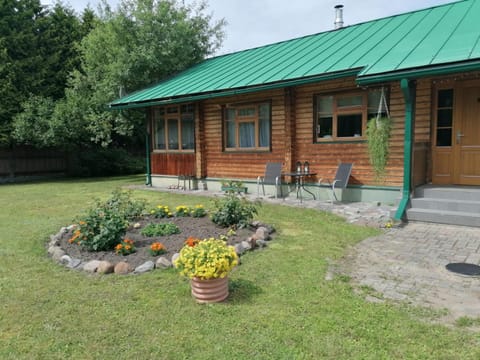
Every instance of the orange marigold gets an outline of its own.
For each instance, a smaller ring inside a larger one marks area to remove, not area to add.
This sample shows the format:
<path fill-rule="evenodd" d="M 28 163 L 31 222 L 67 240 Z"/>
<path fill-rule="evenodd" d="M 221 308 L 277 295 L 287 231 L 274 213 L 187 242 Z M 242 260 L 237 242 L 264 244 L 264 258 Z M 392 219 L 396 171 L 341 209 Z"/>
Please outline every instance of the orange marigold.
<path fill-rule="evenodd" d="M 196 246 L 200 240 L 197 238 L 193 237 L 189 237 L 185 242 L 186 245 L 192 247 Z"/>

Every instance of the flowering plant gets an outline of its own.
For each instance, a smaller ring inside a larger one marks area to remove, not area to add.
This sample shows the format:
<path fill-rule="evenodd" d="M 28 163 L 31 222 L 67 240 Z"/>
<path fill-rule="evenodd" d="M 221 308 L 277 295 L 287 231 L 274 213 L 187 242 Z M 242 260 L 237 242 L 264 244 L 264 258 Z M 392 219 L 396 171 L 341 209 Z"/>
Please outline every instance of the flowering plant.
<path fill-rule="evenodd" d="M 116 254 L 120 254 L 125 256 L 135 252 L 136 250 L 133 240 L 126 238 L 122 241 L 122 242 L 116 245 L 115 250 Z"/>
<path fill-rule="evenodd" d="M 193 207 L 190 209 L 190 213 L 192 217 L 198 218 L 206 216 L 206 211 L 203 205 L 200 204 Z"/>
<path fill-rule="evenodd" d="M 157 256 L 165 253 L 166 252 L 166 248 L 165 247 L 162 243 L 158 242 L 155 242 L 151 244 L 149 251 L 152 256 Z"/>
<path fill-rule="evenodd" d="M 172 217 L 173 215 L 168 206 L 160 205 L 157 206 L 157 207 L 150 210 L 150 215 L 154 216 L 156 218 L 163 218 Z"/>
<path fill-rule="evenodd" d="M 175 267 L 179 270 L 181 275 L 191 278 L 210 279 L 226 277 L 231 270 L 238 264 L 238 257 L 233 246 L 228 245 L 221 239 L 210 238 L 199 241 L 193 247 L 188 242 L 181 250 L 179 256 L 174 263 Z"/>
<path fill-rule="evenodd" d="M 189 216 L 189 211 L 190 213 L 189 207 L 184 205 L 180 205 L 176 207 L 175 216 L 178 217 L 185 217 Z"/>

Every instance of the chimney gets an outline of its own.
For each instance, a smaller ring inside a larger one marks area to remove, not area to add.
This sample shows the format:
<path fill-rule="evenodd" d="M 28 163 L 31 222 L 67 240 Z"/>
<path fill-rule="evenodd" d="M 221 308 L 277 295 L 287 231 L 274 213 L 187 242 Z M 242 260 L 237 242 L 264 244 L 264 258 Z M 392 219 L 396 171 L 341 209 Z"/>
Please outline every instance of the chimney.
<path fill-rule="evenodd" d="M 335 29 L 339 29 L 343 27 L 344 22 L 343 21 L 343 5 L 337 5 L 333 8 L 335 8 L 335 18 L 334 27 Z"/>

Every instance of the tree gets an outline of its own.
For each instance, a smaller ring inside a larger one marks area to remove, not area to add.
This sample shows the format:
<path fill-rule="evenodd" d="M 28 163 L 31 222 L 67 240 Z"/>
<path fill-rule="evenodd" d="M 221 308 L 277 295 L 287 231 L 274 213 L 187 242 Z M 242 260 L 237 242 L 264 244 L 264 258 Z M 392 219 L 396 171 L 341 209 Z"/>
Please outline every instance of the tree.
<path fill-rule="evenodd" d="M 88 21 L 88 25 L 77 17 L 73 9 L 58 2 L 51 9 L 41 6 L 39 0 L 5 0 L 0 3 L 0 76 L 1 80 L 0 89 L 0 145 L 13 144 L 14 140 L 31 143 L 42 144 L 46 142 L 45 134 L 28 131 L 38 125 L 33 123 L 39 120 L 32 108 L 36 105 L 43 105 L 63 98 L 69 74 L 80 67 L 80 53 L 77 47 L 83 36 L 96 23 L 88 12 L 84 12 L 84 16 Z M 46 112 L 38 109 L 45 116 L 53 111 Z M 28 136 L 37 136 L 43 137 L 34 139 Z M 41 118 L 42 123 L 50 119 Z M 28 114 L 34 116 L 29 119 Z M 21 134 L 22 129 L 27 132 Z M 19 118 L 13 122 L 17 115 Z M 25 114 L 19 116 L 25 110 Z"/>
<path fill-rule="evenodd" d="M 100 22 L 82 41 L 80 47 L 82 58 L 81 70 L 74 72 L 67 91 L 64 104 L 58 104 L 64 110 L 56 113 L 61 115 L 66 127 L 74 123 L 83 125 L 74 127 L 85 129 L 83 137 L 107 147 L 118 136 L 133 134 L 134 129 L 143 128 L 144 112 L 130 111 L 120 113 L 107 111 L 106 105 L 120 96 L 148 85 L 192 65 L 213 54 L 220 45 L 223 38 L 224 21 L 220 20 L 212 25 L 212 16 L 206 14 L 206 3 L 202 2 L 198 5 L 185 5 L 173 0 L 123 0 L 116 11 L 112 11 L 110 7 L 104 2 L 101 9 Z"/>
<path fill-rule="evenodd" d="M 0 129 L 0 145 L 11 144 L 12 117 L 22 109 L 20 105 L 27 97 L 30 92 L 36 92 L 41 84 L 41 74 L 42 59 L 36 50 L 39 31 L 37 24 L 45 15 L 43 8 L 38 0 L 2 0 L 0 4 L 0 79 L 2 79 L 0 86 Z"/>

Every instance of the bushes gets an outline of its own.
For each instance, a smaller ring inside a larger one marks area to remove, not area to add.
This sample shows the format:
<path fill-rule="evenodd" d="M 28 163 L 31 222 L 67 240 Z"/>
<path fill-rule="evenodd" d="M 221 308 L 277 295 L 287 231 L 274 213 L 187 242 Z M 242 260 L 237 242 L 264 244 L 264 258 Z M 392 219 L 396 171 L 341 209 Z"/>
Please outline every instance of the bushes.
<path fill-rule="evenodd" d="M 215 200 L 214 204 L 216 209 L 212 216 L 212 221 L 216 224 L 223 227 L 246 227 L 257 213 L 257 209 L 258 203 L 253 203 L 242 197 L 238 196 L 233 193 L 227 193 L 225 198 Z"/>
<path fill-rule="evenodd" d="M 123 192 L 116 189 L 107 201 L 101 202 L 98 200 L 93 208 L 89 209 L 86 216 L 79 219 L 78 224 L 73 236 L 69 241 L 77 243 L 89 251 L 105 251 L 112 250 L 121 242 L 130 221 L 141 215 L 145 207 L 144 201 L 132 201 L 130 192 Z"/>
<path fill-rule="evenodd" d="M 135 156 L 123 148 L 90 148 L 85 150 L 78 150 L 70 156 L 69 163 L 69 175 L 74 176 L 88 177 L 95 176 L 102 176 L 123 175 L 145 173 L 145 160 L 143 156 Z"/>

